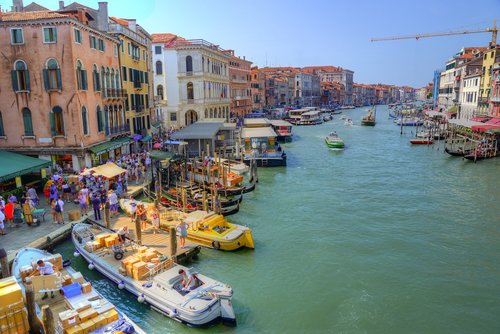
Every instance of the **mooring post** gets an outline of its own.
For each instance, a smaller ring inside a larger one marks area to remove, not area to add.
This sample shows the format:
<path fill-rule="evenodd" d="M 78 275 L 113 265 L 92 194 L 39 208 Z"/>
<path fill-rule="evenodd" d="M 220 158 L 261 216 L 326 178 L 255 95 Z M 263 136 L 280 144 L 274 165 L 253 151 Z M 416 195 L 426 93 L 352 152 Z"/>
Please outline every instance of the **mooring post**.
<path fill-rule="evenodd" d="M 135 222 L 136 242 L 139 242 L 137 243 L 142 244 L 141 218 L 142 215 L 136 215 Z"/>
<path fill-rule="evenodd" d="M 53 313 L 48 305 L 44 305 L 41 310 L 42 312 L 44 330 L 45 334 L 56 334 L 54 323 Z"/>
<path fill-rule="evenodd" d="M 169 238 L 170 254 L 171 258 L 175 260 L 176 255 L 177 251 L 177 246 L 176 231 L 176 227 L 172 226 L 170 226 L 169 229 Z"/>
<path fill-rule="evenodd" d="M 26 284 L 26 289 L 25 293 L 26 297 L 26 304 L 28 316 L 28 321 L 30 328 L 30 332 L 35 333 L 39 333 L 40 331 L 39 324 L 36 312 L 35 297 L 35 293 L 32 286 L 31 282 Z"/>
<path fill-rule="evenodd" d="M 8 262 L 7 254 L 4 248 L 1 248 L 0 251 L 0 262 L 2 269 L 2 277 L 5 278 L 9 277 L 10 275 L 10 270 Z"/>

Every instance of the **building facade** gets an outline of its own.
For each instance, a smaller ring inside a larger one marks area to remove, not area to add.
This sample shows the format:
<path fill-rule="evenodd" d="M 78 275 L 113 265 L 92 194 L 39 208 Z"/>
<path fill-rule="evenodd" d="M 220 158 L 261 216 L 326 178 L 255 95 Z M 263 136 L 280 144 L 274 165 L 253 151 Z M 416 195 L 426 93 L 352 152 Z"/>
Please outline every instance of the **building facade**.
<path fill-rule="evenodd" d="M 484 50 L 483 53 L 482 74 L 480 88 L 480 95 L 478 103 L 478 114 L 487 115 L 489 111 L 489 100 L 491 93 L 491 89 L 492 69 L 495 62 L 496 57 L 500 52 L 500 46 L 491 46 Z"/>
<path fill-rule="evenodd" d="M 251 89 L 253 109 L 256 110 L 262 110 L 265 106 L 265 74 L 261 71 L 255 66 L 251 68 Z"/>
<path fill-rule="evenodd" d="M 307 107 L 318 106 L 320 105 L 321 85 L 319 76 L 312 74 L 303 73 L 299 73 L 294 75 L 294 91 L 293 102 L 298 105 Z"/>
<path fill-rule="evenodd" d="M 104 152 L 93 149 L 100 144 L 126 134 L 128 132 L 110 132 L 111 124 L 118 126 L 124 124 L 123 103 L 121 99 L 106 98 L 107 88 L 121 90 L 119 57 L 117 53 L 118 41 L 110 35 L 92 27 L 98 18 L 83 9 L 61 9 L 57 12 L 49 11 L 23 12 L 22 1 L 14 1 L 15 7 L 19 12 L 0 12 L 0 45 L 3 55 L 0 61 L 5 70 L 0 73 L 0 121 L 1 125 L 0 148 L 41 158 L 79 170 L 101 160 L 103 155 L 125 154 L 129 147 L 125 139 L 122 146 L 110 147 Z M 99 13 L 107 15 L 107 8 L 105 3 L 101 3 Z"/>
<path fill-rule="evenodd" d="M 309 66 L 301 69 L 306 73 L 310 73 L 315 74 L 319 76 L 321 82 L 339 82 L 343 84 L 345 88 L 345 92 L 344 101 L 341 103 L 344 105 L 353 105 L 353 85 L 354 71 L 349 70 L 341 67 L 329 66 Z"/>
<path fill-rule="evenodd" d="M 495 117 L 500 117 L 500 55 L 497 55 L 495 62 L 492 68 L 491 96 L 490 99 L 490 110 L 489 115 Z"/>
<path fill-rule="evenodd" d="M 233 50 L 227 50 L 226 53 L 230 55 L 229 62 L 229 85 L 231 104 L 230 106 L 231 116 L 243 116 L 252 111 L 253 106 L 251 88 L 251 65 L 252 63 L 244 58 L 236 57 Z"/>

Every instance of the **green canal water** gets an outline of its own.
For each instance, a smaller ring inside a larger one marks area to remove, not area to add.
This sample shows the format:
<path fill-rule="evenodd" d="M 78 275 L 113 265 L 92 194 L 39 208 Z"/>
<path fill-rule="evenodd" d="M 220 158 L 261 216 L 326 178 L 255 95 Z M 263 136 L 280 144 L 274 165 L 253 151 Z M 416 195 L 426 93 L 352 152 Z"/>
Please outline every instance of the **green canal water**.
<path fill-rule="evenodd" d="M 255 192 L 245 195 L 240 213 L 229 218 L 232 222 L 252 227 L 256 250 L 226 253 L 205 249 L 193 265 L 197 270 L 233 286 L 235 292 L 234 305 L 239 327 L 229 328 L 220 325 L 207 329 L 192 329 L 163 317 L 94 272 L 90 272 L 81 258 L 73 260 L 74 267 L 82 271 L 91 282 L 149 333 L 191 333 L 198 332 L 247 333 L 499 333 L 500 326 L 500 159 L 473 163 L 449 156 L 434 147 L 412 147 L 409 142 L 411 128 L 402 138 L 397 127 L 388 120 L 387 107 L 378 107 L 376 127 L 361 127 L 358 122 L 366 109 L 357 109 L 343 112 L 354 120 L 356 126 L 346 127 L 338 115 L 334 121 L 317 126 L 294 128 L 294 141 L 285 145 L 289 165 L 285 168 L 259 169 L 259 183 Z M 323 138 L 334 128 L 345 141 L 348 147 L 343 152 L 327 150 Z M 67 258 L 74 252 L 70 241 L 57 248 Z"/>

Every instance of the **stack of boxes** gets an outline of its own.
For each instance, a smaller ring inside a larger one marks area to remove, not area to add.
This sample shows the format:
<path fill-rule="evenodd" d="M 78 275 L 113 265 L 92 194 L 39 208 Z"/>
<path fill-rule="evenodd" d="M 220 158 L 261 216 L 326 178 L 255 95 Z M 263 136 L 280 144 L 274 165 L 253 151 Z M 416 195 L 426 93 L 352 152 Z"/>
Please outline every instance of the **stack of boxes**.
<path fill-rule="evenodd" d="M 120 270 L 121 273 L 130 277 L 132 277 L 136 280 L 141 280 L 145 278 L 149 272 L 148 263 L 159 264 L 160 260 L 157 253 L 153 250 L 147 247 L 141 246 L 143 247 L 138 248 L 136 255 L 129 256 L 121 261 L 122 262 Z"/>
<path fill-rule="evenodd" d="M 10 277 L 0 280 L 0 333 L 7 333 L 24 334 L 29 332 L 29 326 L 27 318 L 27 312 L 24 304 L 25 302 L 20 285 L 16 281 L 14 277 Z"/>

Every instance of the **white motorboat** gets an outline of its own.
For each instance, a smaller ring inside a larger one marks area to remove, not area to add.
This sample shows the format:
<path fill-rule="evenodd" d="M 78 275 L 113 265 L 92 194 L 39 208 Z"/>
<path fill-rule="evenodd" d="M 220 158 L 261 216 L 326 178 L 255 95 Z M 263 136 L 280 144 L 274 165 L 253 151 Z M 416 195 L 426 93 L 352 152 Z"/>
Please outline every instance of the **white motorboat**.
<path fill-rule="evenodd" d="M 200 285 L 192 291 L 183 291 L 182 286 L 182 276 L 178 273 L 180 269 L 193 273 L 189 268 L 180 265 L 151 249 L 132 243 L 125 247 L 116 248 L 113 241 L 116 236 L 112 231 L 95 224 L 79 223 L 73 227 L 72 240 L 79 254 L 102 274 L 117 284 L 119 288 L 124 288 L 138 297 L 138 301 L 150 304 L 153 309 L 175 320 L 193 327 L 203 327 L 219 322 L 230 325 L 236 325 L 236 320 L 231 301 L 233 291 L 231 287 L 204 275 L 196 273 Z M 122 260 L 124 250 L 128 256 Z"/>
<path fill-rule="evenodd" d="M 54 313 L 54 327 L 57 333 L 90 333 L 94 334 L 105 333 L 129 333 L 146 334 L 143 330 L 97 291 L 90 283 L 86 282 L 82 275 L 69 266 L 69 261 L 62 262 L 61 254 L 54 254 L 35 248 L 24 248 L 17 253 L 13 263 L 12 270 L 15 278 L 24 291 L 25 284 L 29 284 L 37 292 L 51 292 L 53 297 L 44 299 L 40 293 L 35 294 L 35 303 L 37 316 L 42 324 L 42 306 L 47 305 Z M 36 262 L 41 259 L 52 263 L 59 273 L 51 275 L 27 277 L 33 273 Z M 78 318 L 84 311 L 89 321 L 83 321 L 79 319 L 65 321 L 60 319 L 65 315 L 76 314 Z M 75 325 L 79 329 L 72 329 Z M 57 293 L 61 290 L 63 294 Z"/>
<path fill-rule="evenodd" d="M 351 118 L 346 118 L 344 124 L 344 125 L 349 126 L 353 126 L 353 122 Z"/>

